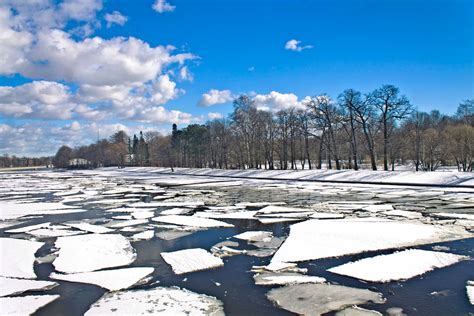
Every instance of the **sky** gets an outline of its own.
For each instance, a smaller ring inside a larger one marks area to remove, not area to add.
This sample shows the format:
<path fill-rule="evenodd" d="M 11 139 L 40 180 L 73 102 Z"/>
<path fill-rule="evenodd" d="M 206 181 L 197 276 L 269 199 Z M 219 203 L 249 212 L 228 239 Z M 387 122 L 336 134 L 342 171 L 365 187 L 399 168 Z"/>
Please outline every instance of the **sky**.
<path fill-rule="evenodd" d="M 88 144 L 122 129 L 131 135 L 141 130 L 168 133 L 175 122 L 180 127 L 228 116 L 232 109 L 232 100 L 241 93 L 253 96 L 257 108 L 273 111 L 301 106 L 306 98 L 325 93 L 335 99 L 344 89 L 351 88 L 367 93 L 385 84 L 395 84 L 419 111 L 437 110 L 452 115 L 462 100 L 474 98 L 474 2 L 469 0 L 242 0 L 78 0 L 0 0 L 0 154 L 38 156 L 53 155 L 61 145 L 75 146 Z"/>

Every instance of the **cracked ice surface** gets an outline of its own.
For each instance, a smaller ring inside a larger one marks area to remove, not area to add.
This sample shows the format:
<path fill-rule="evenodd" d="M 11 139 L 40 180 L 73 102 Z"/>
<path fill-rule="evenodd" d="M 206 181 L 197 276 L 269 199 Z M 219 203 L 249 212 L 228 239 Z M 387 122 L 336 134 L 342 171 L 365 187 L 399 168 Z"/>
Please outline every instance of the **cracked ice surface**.
<path fill-rule="evenodd" d="M 144 315 L 148 314 L 155 315 L 204 315 L 219 316 L 224 315 L 223 307 L 223 303 L 216 298 L 208 295 L 195 293 L 188 290 L 175 287 L 168 288 L 164 287 L 156 287 L 156 288 L 144 290 L 124 291 L 106 294 L 89 308 L 85 315 L 103 315 L 110 314 L 112 310 L 116 315 Z"/>
<path fill-rule="evenodd" d="M 42 281 L 21 279 L 9 278 L 4 277 L 0 277 L 0 296 L 5 296 L 15 294 L 19 294 L 31 290 L 47 290 L 52 288 L 58 285 L 57 283 L 48 281 Z M 0 308 L 0 312 L 2 311 Z"/>
<path fill-rule="evenodd" d="M 0 298 L 0 310 L 2 315 L 31 315 L 40 308 L 46 305 L 59 298 L 59 295 L 30 295 L 32 296 L 14 297 L 4 297 Z"/>
<path fill-rule="evenodd" d="M 154 268 L 150 267 L 134 267 L 132 268 L 127 268 L 110 270 L 89 272 L 70 274 L 63 275 L 65 274 L 52 273 L 49 278 L 53 279 L 67 281 L 71 282 L 86 283 L 94 284 L 112 291 L 116 291 L 126 289 L 140 283 L 144 279 L 149 276 L 154 272 Z"/>
<path fill-rule="evenodd" d="M 31 279 L 35 279 L 36 275 L 34 272 L 33 267 L 37 250 L 45 244 L 41 242 L 9 238 L 0 238 L 0 254 L 1 252 L 0 276 Z"/>
<path fill-rule="evenodd" d="M 381 304 L 385 302 L 381 294 L 364 289 L 353 288 L 344 286 L 327 284 L 296 284 L 274 289 L 266 293 L 269 299 L 280 307 L 287 310 L 298 314 L 311 315 L 320 315 L 331 311 L 335 311 L 345 307 L 360 304 L 364 304 L 370 302 Z"/>
<path fill-rule="evenodd" d="M 468 259 L 468 257 L 443 252 L 439 252 L 415 249 L 411 249 L 387 255 L 381 255 L 352 262 L 347 263 L 330 269 L 328 271 L 335 273 L 373 282 L 389 282 L 395 280 L 405 280 L 425 273 L 437 268 L 445 267 L 456 263 L 462 260 Z"/>
<path fill-rule="evenodd" d="M 310 220 L 292 225 L 289 236 L 271 260 L 271 265 L 280 262 L 293 262 L 335 257 L 370 251 L 403 247 L 473 237 L 462 228 L 451 226 L 443 226 L 409 222 L 394 221 L 385 219 L 381 220 L 376 218 L 360 218 L 358 219 L 324 220 Z"/>
<path fill-rule="evenodd" d="M 87 211 L 86 210 L 71 206 L 66 205 L 61 203 L 48 203 L 44 202 L 38 203 L 20 203 L 4 202 L 0 202 L 0 220 L 14 219 L 29 215 L 61 214 L 83 212 Z"/>
<path fill-rule="evenodd" d="M 215 256 L 203 249 L 199 248 L 193 249 L 188 249 L 172 252 L 162 252 L 161 255 L 167 264 L 171 265 L 173 270 L 176 274 L 180 274 L 219 267 L 224 265 L 223 260 Z"/>
<path fill-rule="evenodd" d="M 61 272 L 68 273 L 88 272 L 105 268 L 128 265 L 136 259 L 136 254 L 129 241 L 126 237 L 118 234 L 88 234 L 76 236 L 59 237 L 54 245 L 59 248 L 59 254 L 53 264 L 56 270 Z"/>

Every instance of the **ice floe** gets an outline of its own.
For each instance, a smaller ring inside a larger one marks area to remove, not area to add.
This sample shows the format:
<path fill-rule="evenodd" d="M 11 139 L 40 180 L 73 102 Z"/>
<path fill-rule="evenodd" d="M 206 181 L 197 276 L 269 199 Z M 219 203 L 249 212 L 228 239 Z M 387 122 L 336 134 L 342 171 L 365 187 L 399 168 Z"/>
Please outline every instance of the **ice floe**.
<path fill-rule="evenodd" d="M 138 284 L 142 284 L 142 282 L 154 272 L 154 268 L 150 267 L 134 267 L 130 268 L 116 269 L 111 270 L 88 272 L 83 273 L 65 274 L 52 273 L 49 277 L 52 279 L 73 282 L 94 284 L 111 291 L 116 291 L 126 289 Z"/>
<path fill-rule="evenodd" d="M 468 281 L 467 284 L 466 289 L 468 298 L 472 306 L 473 304 L 474 306 L 474 281 Z"/>
<path fill-rule="evenodd" d="M 162 252 L 161 255 L 165 261 L 167 263 L 172 266 L 173 271 L 177 274 L 182 274 L 196 271 L 203 270 L 220 267 L 224 265 L 223 260 L 215 256 L 203 249 L 199 248 L 195 248 L 193 249 L 188 249 L 172 252 Z"/>
<path fill-rule="evenodd" d="M 423 250 L 417 249 L 410 249 L 386 255 L 379 255 L 374 257 L 362 259 L 358 261 L 348 263 L 329 269 L 328 271 L 335 273 L 373 282 L 388 282 L 396 280 L 405 280 L 425 273 L 437 268 L 445 267 L 456 263 L 462 260 L 468 259 L 468 257 L 449 253 Z"/>
<path fill-rule="evenodd" d="M 12 297 L 0 297 L 0 311 L 2 315 L 30 315 L 37 311 L 40 308 L 52 302 L 61 296 L 58 295 L 30 295 L 32 296 Z"/>
<path fill-rule="evenodd" d="M 122 266 L 130 264 L 135 260 L 136 256 L 135 252 L 127 238 L 118 234 L 88 234 L 83 235 L 64 237 L 59 237 L 54 245 L 59 249 L 58 257 L 54 260 L 53 264 L 56 270 L 65 273 L 71 273 L 88 272 L 105 268 Z"/>
<path fill-rule="evenodd" d="M 142 240 L 149 240 L 153 238 L 154 236 L 154 230 L 147 230 L 133 235 L 132 237 L 131 235 L 131 239 L 135 241 Z"/>
<path fill-rule="evenodd" d="M 302 315 L 319 315 L 333 311 L 336 311 L 346 307 L 359 304 L 363 304 L 371 302 L 381 304 L 385 302 L 381 294 L 364 289 L 353 288 L 344 286 L 327 284 L 296 284 L 274 289 L 267 293 L 267 297 L 278 306 L 286 310 Z"/>
<path fill-rule="evenodd" d="M 233 236 L 233 238 L 250 241 L 262 241 L 267 239 L 269 240 L 272 238 L 273 234 L 272 232 L 264 231 L 248 231 L 243 233 Z"/>
<path fill-rule="evenodd" d="M 35 203 L 22 203 L 4 202 L 0 202 L 0 208 L 2 211 L 0 214 L 0 220 L 14 219 L 30 215 L 62 214 L 70 213 L 85 212 L 86 210 L 71 206 L 60 203 L 56 203 L 52 202 L 48 203 L 47 202 Z"/>
<path fill-rule="evenodd" d="M 65 223 L 67 226 L 88 232 L 101 234 L 102 233 L 106 233 L 113 232 L 114 230 L 103 226 L 90 224 L 88 223 Z"/>
<path fill-rule="evenodd" d="M 377 311 L 361 308 L 357 306 L 352 306 L 337 312 L 334 316 L 383 316 L 383 314 Z"/>
<path fill-rule="evenodd" d="M 126 221 L 111 224 L 110 227 L 115 228 L 121 228 L 130 226 L 134 226 L 148 223 L 148 220 L 146 219 L 133 219 L 129 220 L 124 220 Z"/>
<path fill-rule="evenodd" d="M 265 273 L 261 273 L 254 275 L 255 285 L 285 285 L 294 284 L 315 283 L 323 283 L 327 280 L 321 277 L 304 275 L 296 273 L 277 273 L 267 272 Z"/>
<path fill-rule="evenodd" d="M 274 256 L 271 262 L 293 262 L 335 257 L 369 251 L 403 247 L 472 237 L 464 228 L 452 226 L 430 225 L 426 224 L 373 218 L 360 218 L 356 219 L 325 220 L 321 221 L 315 219 L 292 225 L 289 236 Z"/>
<path fill-rule="evenodd" d="M 160 216 L 152 218 L 153 221 L 166 223 L 179 225 L 199 227 L 234 227 L 234 225 L 224 222 L 211 219 L 195 217 L 188 216 L 174 215 L 168 215 L 164 216 Z"/>
<path fill-rule="evenodd" d="M 35 259 L 35 253 L 45 244 L 41 242 L 17 239 L 9 238 L 0 238 L 0 254 L 1 252 L 0 276 L 6 277 L 21 278 L 32 279 L 36 278 L 36 274 L 34 272 L 33 267 Z"/>
<path fill-rule="evenodd" d="M 58 285 L 57 283 L 49 281 L 43 281 L 20 279 L 12 278 L 0 277 L 0 297 L 9 295 L 18 294 L 31 290 L 47 290 L 52 288 Z M 0 314 L 2 311 L 0 308 Z"/>
<path fill-rule="evenodd" d="M 185 289 L 181 289 L 176 287 L 157 287 L 152 289 L 123 291 L 105 294 L 102 298 L 92 305 L 85 315 L 105 315 L 113 313 L 119 315 L 143 315 L 147 314 L 166 315 L 197 315 L 224 316 L 223 303 L 214 297 L 203 294 L 198 294 Z"/>

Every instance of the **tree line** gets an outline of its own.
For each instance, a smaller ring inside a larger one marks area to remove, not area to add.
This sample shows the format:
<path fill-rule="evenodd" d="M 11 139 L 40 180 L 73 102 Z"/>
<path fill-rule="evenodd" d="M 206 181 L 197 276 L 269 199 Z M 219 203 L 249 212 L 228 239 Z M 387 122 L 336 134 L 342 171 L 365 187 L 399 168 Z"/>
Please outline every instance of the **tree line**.
<path fill-rule="evenodd" d="M 251 96 L 241 95 L 233 101 L 234 111 L 226 118 L 209 121 L 204 124 L 192 124 L 179 130 L 174 123 L 170 135 L 162 135 L 156 132 L 141 133 L 130 138 L 123 130 L 116 133 L 109 139 L 74 149 L 62 146 L 52 161 L 55 166 L 64 166 L 72 158 L 83 158 L 93 166 L 148 166 L 241 169 L 253 168 L 258 169 L 351 169 L 394 170 L 397 165 L 412 164 L 416 170 L 435 171 L 441 166 L 455 166 L 461 171 L 474 171 L 474 99 L 460 103 L 454 116 L 446 116 L 435 110 L 428 113 L 415 110 L 408 98 L 400 93 L 399 89 L 392 85 L 384 85 L 366 94 L 352 89 L 345 90 L 335 100 L 325 93 L 305 100 L 300 106 L 275 112 L 259 110 Z"/>
<path fill-rule="evenodd" d="M 23 167 L 27 167 L 46 166 L 51 165 L 52 157 L 19 157 L 15 155 L 11 156 L 7 154 L 2 155 L 4 156 L 0 156 L 0 168 L 8 168 Z"/>

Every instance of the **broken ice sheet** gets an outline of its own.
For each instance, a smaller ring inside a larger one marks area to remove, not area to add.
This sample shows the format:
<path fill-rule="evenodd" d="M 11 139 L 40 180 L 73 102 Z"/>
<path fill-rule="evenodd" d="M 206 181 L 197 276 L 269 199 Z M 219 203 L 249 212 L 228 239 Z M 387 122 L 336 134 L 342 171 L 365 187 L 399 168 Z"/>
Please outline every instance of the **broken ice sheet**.
<path fill-rule="evenodd" d="M 35 259 L 35 253 L 45 244 L 41 242 L 9 238 L 0 238 L 0 254 L 1 252 L 0 276 L 8 277 L 32 279 L 36 278 L 36 274 L 34 272 L 33 267 Z"/>
<path fill-rule="evenodd" d="M 132 237 L 131 235 L 131 239 L 135 241 L 142 240 L 149 240 L 153 238 L 154 236 L 154 230 L 147 230 L 133 235 Z"/>
<path fill-rule="evenodd" d="M 60 297 L 59 295 L 30 295 L 32 296 L 12 297 L 0 297 L 0 311 L 2 315 L 30 315 L 37 311 L 40 308 L 50 303 Z"/>
<path fill-rule="evenodd" d="M 60 214 L 75 213 L 80 212 L 84 212 L 88 211 L 83 209 L 79 209 L 76 207 L 67 205 L 60 203 L 26 203 L 0 202 L 0 208 L 2 211 L 0 214 L 0 220 L 14 219 L 25 216 L 32 215 Z"/>
<path fill-rule="evenodd" d="M 319 315 L 333 311 L 339 310 L 345 307 L 360 304 L 365 304 L 371 302 L 381 304 L 385 302 L 381 294 L 364 289 L 353 288 L 344 286 L 327 284 L 296 284 L 274 289 L 267 293 L 267 298 L 283 309 L 302 315 Z"/>
<path fill-rule="evenodd" d="M 63 223 L 66 225 L 70 227 L 78 229 L 84 231 L 94 233 L 106 233 L 113 232 L 114 230 L 103 226 L 90 224 L 88 223 Z"/>
<path fill-rule="evenodd" d="M 172 252 L 162 252 L 161 255 L 166 263 L 168 263 L 176 274 L 182 274 L 196 271 L 203 270 L 220 267 L 224 265 L 223 260 L 215 256 L 203 249 L 199 248 L 195 248 L 193 249 L 188 249 Z"/>
<path fill-rule="evenodd" d="M 142 284 L 142 282 L 154 272 L 154 268 L 150 267 L 135 267 L 131 268 L 128 268 L 109 270 L 89 272 L 69 274 L 64 274 L 52 273 L 49 277 L 52 279 L 73 282 L 94 284 L 111 291 L 116 291 L 126 289 L 138 284 Z"/>
<path fill-rule="evenodd" d="M 68 273 L 88 272 L 105 268 L 123 266 L 132 263 L 136 258 L 135 252 L 127 238 L 118 234 L 87 234 L 77 236 L 59 237 L 55 243 L 55 247 L 59 248 L 58 257 L 54 260 L 53 264 L 56 270 L 61 272 Z"/>
<path fill-rule="evenodd" d="M 386 255 L 379 255 L 374 257 L 362 259 L 358 261 L 348 263 L 329 269 L 328 271 L 335 273 L 373 282 L 388 282 L 396 280 L 405 280 L 423 274 L 436 268 L 442 268 L 456 263 L 462 260 L 468 259 L 468 257 L 442 252 L 431 251 L 416 249 L 410 249 Z"/>
<path fill-rule="evenodd" d="M 233 236 L 233 238 L 249 241 L 258 241 L 269 240 L 273 237 L 273 233 L 272 232 L 264 231 L 249 231 Z"/>
<path fill-rule="evenodd" d="M 188 236 L 194 233 L 193 231 L 176 231 L 170 230 L 172 231 L 163 231 L 156 233 L 156 237 L 163 240 L 173 240 Z"/>
<path fill-rule="evenodd" d="M 271 262 L 293 262 L 335 257 L 370 251 L 403 247 L 473 237 L 463 228 L 452 226 L 428 225 L 428 224 L 373 218 L 356 218 L 358 219 L 320 220 L 309 220 L 291 226 L 289 236 L 273 257 Z"/>
<path fill-rule="evenodd" d="M 20 279 L 12 278 L 0 277 L 0 295 L 1 297 L 9 295 L 18 294 L 31 290 L 36 290 L 34 291 L 43 290 L 48 290 L 58 285 L 57 283 L 48 281 L 43 281 Z"/>
<path fill-rule="evenodd" d="M 379 311 L 370 310 L 358 307 L 359 306 L 353 306 L 344 309 L 336 313 L 335 316 L 383 316 L 382 313 L 378 312 Z"/>
<path fill-rule="evenodd" d="M 473 304 L 474 306 L 474 281 L 468 281 L 467 284 L 466 289 L 468 298 L 472 306 Z"/>
<path fill-rule="evenodd" d="M 315 283 L 323 283 L 327 280 L 321 277 L 304 275 L 297 273 L 282 273 L 264 272 L 266 273 L 261 273 L 254 275 L 255 285 L 285 285 L 294 284 Z"/>
<path fill-rule="evenodd" d="M 216 298 L 208 295 L 195 293 L 188 290 L 175 287 L 165 288 L 167 287 L 157 287 L 152 289 L 123 291 L 106 294 L 91 306 L 85 315 L 106 315 L 111 313 L 119 315 L 139 315 L 150 314 L 173 315 L 199 315 L 224 316 L 223 303 Z"/>
<path fill-rule="evenodd" d="M 199 227 L 234 227 L 234 225 L 224 222 L 212 219 L 193 217 L 189 216 L 173 215 L 167 215 L 165 216 L 160 216 L 152 218 L 153 221 L 179 225 Z"/>

